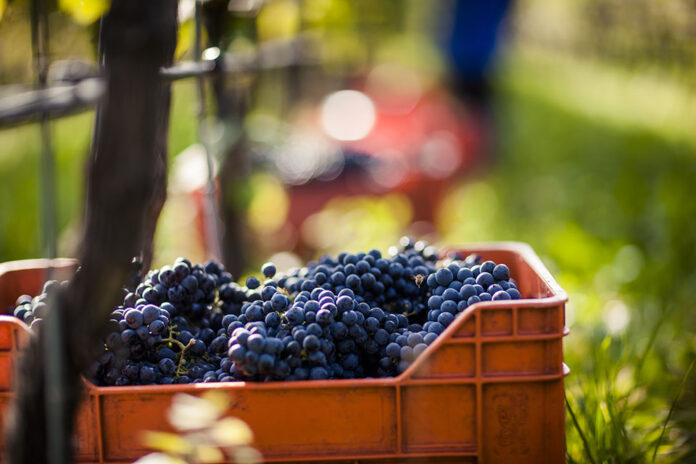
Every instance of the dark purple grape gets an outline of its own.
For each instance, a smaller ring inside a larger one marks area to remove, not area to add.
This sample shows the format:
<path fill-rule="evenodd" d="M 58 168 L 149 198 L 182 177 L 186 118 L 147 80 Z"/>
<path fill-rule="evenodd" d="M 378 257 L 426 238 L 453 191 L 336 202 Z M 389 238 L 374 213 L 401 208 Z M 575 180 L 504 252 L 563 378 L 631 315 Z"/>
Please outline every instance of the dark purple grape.
<path fill-rule="evenodd" d="M 124 318 L 129 327 L 133 329 L 137 329 L 138 327 L 142 326 L 143 322 L 143 315 L 139 310 L 135 309 L 130 309 L 125 313 Z"/>

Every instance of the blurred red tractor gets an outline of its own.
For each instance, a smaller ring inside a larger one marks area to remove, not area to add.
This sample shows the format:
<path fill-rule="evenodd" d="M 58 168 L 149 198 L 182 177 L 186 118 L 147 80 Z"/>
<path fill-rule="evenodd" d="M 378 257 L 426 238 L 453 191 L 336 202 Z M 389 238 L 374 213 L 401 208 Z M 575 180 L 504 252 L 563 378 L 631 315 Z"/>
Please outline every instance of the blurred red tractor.
<path fill-rule="evenodd" d="M 411 202 L 414 221 L 432 222 L 439 202 L 454 180 L 472 169 L 486 151 L 488 127 L 483 116 L 470 112 L 455 99 L 438 88 L 422 94 L 416 88 L 378 91 L 368 82 L 363 91 L 343 90 L 327 96 L 316 111 L 316 126 L 332 143 L 324 144 L 324 154 L 310 155 L 308 150 L 279 150 L 276 158 L 280 175 L 285 181 L 290 200 L 288 222 L 297 229 L 308 216 L 322 209 L 330 199 L 338 196 L 377 195 L 396 192 L 405 194 Z M 314 158 L 316 162 L 308 167 L 296 158 Z M 294 157 L 292 151 L 299 151 Z"/>

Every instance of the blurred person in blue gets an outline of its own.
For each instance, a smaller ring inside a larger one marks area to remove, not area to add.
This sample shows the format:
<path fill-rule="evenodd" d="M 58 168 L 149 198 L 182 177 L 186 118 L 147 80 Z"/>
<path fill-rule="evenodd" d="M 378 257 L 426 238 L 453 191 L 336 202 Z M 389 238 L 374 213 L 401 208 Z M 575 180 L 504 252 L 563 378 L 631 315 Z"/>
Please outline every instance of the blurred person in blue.
<path fill-rule="evenodd" d="M 443 41 L 442 45 L 450 66 L 449 84 L 454 94 L 475 111 L 487 111 L 491 95 L 490 80 L 491 67 L 494 62 L 504 20 L 512 2 L 508 0 L 455 0 L 454 5 L 454 14 L 449 20 L 453 21 L 451 32 Z"/>
<path fill-rule="evenodd" d="M 442 47 L 449 65 L 448 85 L 453 95 L 461 102 L 469 116 L 467 124 L 478 134 L 479 145 L 479 161 L 490 166 L 496 159 L 496 121 L 491 109 L 492 91 L 491 78 L 500 42 L 504 35 L 505 19 L 511 7 L 511 0 L 455 0 L 451 18 L 445 19 L 452 22 L 450 33 L 443 38 Z"/>

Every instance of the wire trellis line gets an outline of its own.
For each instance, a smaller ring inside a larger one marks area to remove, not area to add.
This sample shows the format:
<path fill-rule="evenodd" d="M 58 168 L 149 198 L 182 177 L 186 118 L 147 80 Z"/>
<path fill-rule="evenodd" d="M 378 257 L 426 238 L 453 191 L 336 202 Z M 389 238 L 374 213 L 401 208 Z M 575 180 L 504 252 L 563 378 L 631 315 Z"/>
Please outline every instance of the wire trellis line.
<path fill-rule="evenodd" d="M 101 99 L 105 88 L 103 78 L 90 74 L 83 77 L 76 77 L 70 85 L 64 83 L 49 85 L 43 88 L 17 92 L 17 85 L 0 87 L 0 128 L 35 122 L 43 115 L 49 118 L 58 118 L 89 110 Z M 210 75 L 218 70 L 218 60 L 224 60 L 223 72 L 227 74 L 252 73 L 301 65 L 315 65 L 322 62 L 316 47 L 316 40 L 306 36 L 300 36 L 294 39 L 270 41 L 259 45 L 253 51 L 226 53 L 214 59 L 194 61 L 183 61 L 172 66 L 161 69 L 160 74 L 163 79 L 173 81 Z"/>
<path fill-rule="evenodd" d="M 66 116 L 89 109 L 102 97 L 104 89 L 102 78 L 89 77 L 74 84 L 65 84 L 49 86 L 36 90 L 27 90 L 6 96 L 0 96 L 0 126 L 11 126 L 33 122 L 44 113 L 48 118 L 53 118 Z"/>

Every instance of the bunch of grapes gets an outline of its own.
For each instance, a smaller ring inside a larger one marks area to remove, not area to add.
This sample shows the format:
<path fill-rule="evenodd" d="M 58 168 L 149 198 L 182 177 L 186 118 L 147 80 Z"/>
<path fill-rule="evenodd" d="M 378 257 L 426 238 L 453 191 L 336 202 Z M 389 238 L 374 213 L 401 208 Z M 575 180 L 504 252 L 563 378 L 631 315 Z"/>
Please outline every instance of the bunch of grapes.
<path fill-rule="evenodd" d="M 202 266 L 197 264 L 193 265 L 187 259 L 178 258 L 173 265 L 149 272 L 133 292 L 126 292 L 122 306 L 111 313 L 111 330 L 105 339 L 104 350 L 89 372 L 90 378 L 99 384 L 122 385 L 159 383 L 163 384 L 235 380 L 229 374 L 229 360 L 226 355 L 228 340 L 227 328 L 239 312 L 238 306 L 232 300 L 246 300 L 248 291 L 232 282 L 232 277 L 219 263 L 211 261 Z M 228 298 L 224 301 L 221 294 Z"/>
<path fill-rule="evenodd" d="M 425 330 L 439 335 L 447 327 L 453 322 L 457 314 L 465 310 L 469 306 L 481 301 L 517 299 L 521 297 L 514 281 L 510 279 L 510 272 L 506 264 L 497 264 L 492 261 L 486 261 L 481 264 L 478 257 L 473 256 L 466 261 L 454 261 L 431 274 L 427 280 L 429 291 L 427 321 L 424 325 Z"/>
<path fill-rule="evenodd" d="M 478 301 L 522 298 L 506 265 L 482 260 L 475 255 L 438 261 L 438 250 L 404 237 L 385 257 L 377 250 L 356 254 L 342 253 L 335 257 L 325 257 L 302 268 L 278 275 L 272 262 L 262 266 L 263 281 L 250 276 L 243 285 L 237 284 L 218 262 L 211 261 L 202 266 L 179 257 L 173 265 L 149 272 L 141 282 L 125 292 L 123 303 L 112 312 L 102 350 L 87 374 L 97 385 L 123 385 L 234 381 L 314 380 L 338 378 L 390 377 L 405 371 L 454 320 L 457 314 Z M 43 294 L 34 298 L 24 295 L 18 301 L 14 314 L 36 328 L 48 308 L 44 300 L 62 284 L 52 281 L 46 283 Z"/>
<path fill-rule="evenodd" d="M 331 290 L 317 287 L 310 291 L 304 290 L 297 294 L 292 304 L 282 291 L 266 292 L 271 298 L 261 305 L 251 304 L 245 314 L 247 318 L 258 319 L 254 314 L 260 308 L 267 312 L 263 320 L 250 322 L 244 327 L 234 327 L 229 342 L 229 357 L 247 378 L 261 380 L 292 380 L 363 377 L 370 374 L 378 353 L 383 350 L 389 340 L 389 334 L 373 315 L 384 320 L 384 312 L 378 308 L 370 308 L 366 302 L 359 302 L 351 289 L 345 287 L 337 294 Z M 406 324 L 405 316 L 398 318 L 392 314 L 392 330 L 397 329 L 399 322 Z M 267 283 L 264 289 L 276 287 Z"/>
<path fill-rule="evenodd" d="M 33 330 L 37 330 L 46 314 L 48 307 L 47 301 L 49 297 L 54 295 L 63 287 L 67 286 L 68 281 L 59 282 L 55 280 L 48 280 L 44 285 L 41 294 L 33 298 L 29 295 L 22 295 L 17 299 L 15 307 L 13 311 L 13 315 L 26 323 Z"/>
<path fill-rule="evenodd" d="M 359 303 L 365 302 L 371 307 L 379 307 L 390 313 L 413 315 L 424 314 L 426 308 L 427 290 L 423 284 L 428 275 L 435 271 L 437 256 L 435 249 L 427 246 L 423 241 L 415 242 L 408 238 L 402 238 L 399 247 L 392 247 L 389 257 L 383 257 L 379 250 L 372 250 L 367 253 L 340 253 L 335 259 L 327 256 L 315 263 L 311 263 L 306 267 L 290 273 L 285 277 L 279 280 L 278 284 L 294 294 L 302 290 L 310 291 L 318 287 L 338 293 L 345 288 L 351 289 Z"/>

